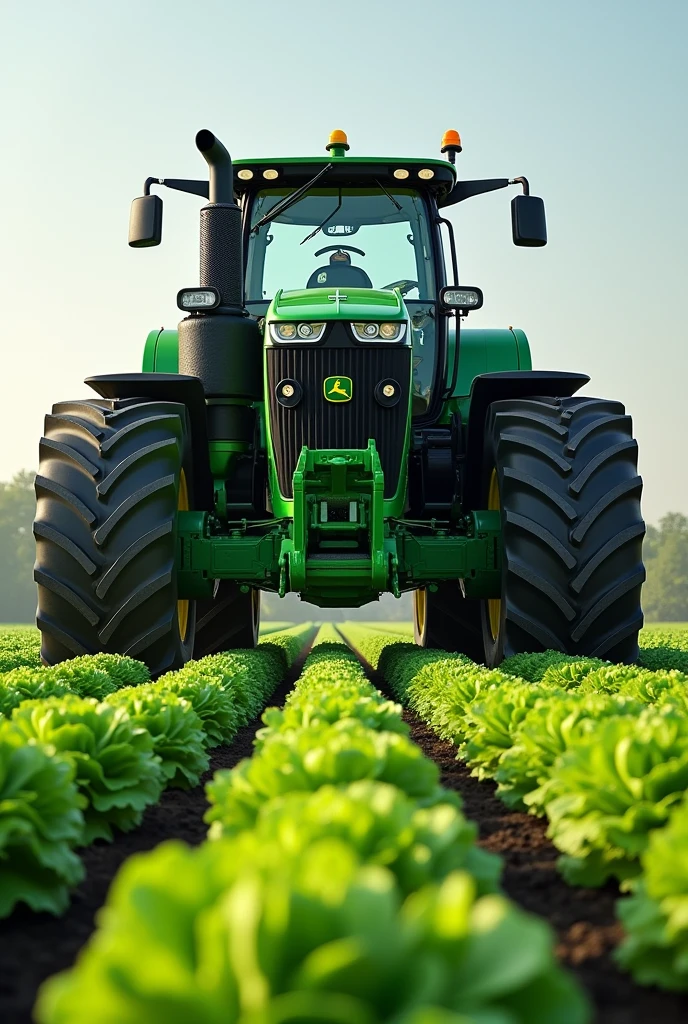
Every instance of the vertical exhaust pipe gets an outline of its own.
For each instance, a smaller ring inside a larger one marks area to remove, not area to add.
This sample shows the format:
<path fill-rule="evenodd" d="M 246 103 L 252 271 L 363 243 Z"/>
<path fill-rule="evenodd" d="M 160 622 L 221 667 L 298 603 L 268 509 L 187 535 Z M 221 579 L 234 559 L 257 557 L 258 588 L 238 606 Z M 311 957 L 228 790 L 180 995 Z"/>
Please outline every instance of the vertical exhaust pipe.
<path fill-rule="evenodd" d="M 244 279 L 241 211 L 235 200 L 232 161 L 227 149 L 209 130 L 201 130 L 196 137 L 196 146 L 209 166 L 209 203 L 200 210 L 200 285 L 216 287 L 221 297 L 220 307 L 209 312 L 192 314 L 179 323 L 179 372 L 199 377 L 203 384 L 208 410 L 211 469 L 216 480 L 226 481 L 237 455 L 249 451 L 254 442 L 256 426 L 256 414 L 253 403 L 262 397 L 262 339 L 256 321 L 249 317 L 244 305 Z"/>
<path fill-rule="evenodd" d="M 196 136 L 196 146 L 209 166 L 209 204 L 201 209 L 200 234 L 200 286 L 214 286 L 220 293 L 222 306 L 239 313 L 244 313 L 243 260 L 241 229 L 241 212 L 234 199 L 232 159 L 224 146 L 209 130 L 200 130 Z"/>

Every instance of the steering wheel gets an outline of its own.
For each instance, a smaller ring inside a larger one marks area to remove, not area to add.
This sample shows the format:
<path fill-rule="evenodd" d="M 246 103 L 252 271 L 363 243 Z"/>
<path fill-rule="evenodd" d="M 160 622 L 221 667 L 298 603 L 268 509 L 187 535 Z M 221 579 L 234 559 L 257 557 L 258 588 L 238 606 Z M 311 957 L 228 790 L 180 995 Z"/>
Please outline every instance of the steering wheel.
<path fill-rule="evenodd" d="M 338 251 L 342 250 L 356 253 L 362 256 L 366 256 L 366 253 L 360 249 L 352 246 L 340 245 L 336 245 L 334 246 L 325 247 L 315 252 L 314 256 L 317 257 L 327 252 Z"/>
<path fill-rule="evenodd" d="M 419 283 L 420 282 L 408 279 L 402 279 L 383 286 L 383 290 L 390 290 L 399 289 L 402 295 L 404 296 L 415 287 L 419 287 Z"/>

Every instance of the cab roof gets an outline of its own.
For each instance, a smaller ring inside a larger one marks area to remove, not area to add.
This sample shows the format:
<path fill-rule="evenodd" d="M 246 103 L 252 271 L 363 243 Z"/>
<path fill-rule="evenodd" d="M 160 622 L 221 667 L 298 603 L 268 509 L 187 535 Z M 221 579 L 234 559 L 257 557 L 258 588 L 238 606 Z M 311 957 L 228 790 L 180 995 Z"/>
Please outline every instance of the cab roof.
<path fill-rule="evenodd" d="M 331 164 L 329 172 L 318 182 L 318 187 L 341 186 L 351 187 L 381 184 L 388 189 L 395 187 L 414 188 L 431 192 L 439 199 L 446 197 L 455 185 L 457 179 L 455 167 L 448 161 L 442 159 L 341 156 L 329 155 L 322 157 L 261 158 L 234 160 L 234 191 L 240 196 L 256 190 L 284 185 L 295 188 L 303 186 L 325 167 Z M 418 176 L 421 171 L 431 172 Z"/>

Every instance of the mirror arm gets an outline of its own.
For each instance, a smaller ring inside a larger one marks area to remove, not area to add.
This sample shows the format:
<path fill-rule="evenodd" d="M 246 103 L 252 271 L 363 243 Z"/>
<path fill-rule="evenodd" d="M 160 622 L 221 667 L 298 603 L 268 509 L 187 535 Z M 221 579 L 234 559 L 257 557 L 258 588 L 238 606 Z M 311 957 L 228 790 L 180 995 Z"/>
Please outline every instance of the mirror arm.
<path fill-rule="evenodd" d="M 197 195 L 207 200 L 209 195 L 209 182 L 204 180 L 174 179 L 167 179 L 161 178 L 149 177 L 145 179 L 143 195 L 150 195 L 150 189 L 153 184 L 163 185 L 169 188 L 188 193 Z"/>
<path fill-rule="evenodd" d="M 523 194 L 529 197 L 530 193 L 530 189 L 528 179 L 523 176 L 519 176 L 509 180 L 508 183 L 509 185 L 516 184 L 521 184 L 523 189 Z"/>

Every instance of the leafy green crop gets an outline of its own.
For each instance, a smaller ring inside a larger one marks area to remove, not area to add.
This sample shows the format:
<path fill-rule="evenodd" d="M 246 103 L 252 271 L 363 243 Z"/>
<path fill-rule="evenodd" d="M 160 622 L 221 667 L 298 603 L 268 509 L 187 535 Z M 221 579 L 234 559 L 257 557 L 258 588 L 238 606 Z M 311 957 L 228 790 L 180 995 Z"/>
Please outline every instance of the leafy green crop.
<path fill-rule="evenodd" d="M 69 890 L 84 877 L 83 865 L 73 849 L 82 836 L 84 799 L 79 794 L 74 781 L 74 766 L 68 759 L 55 755 L 51 748 L 28 742 L 9 722 L 0 723 L 0 918 L 8 916 L 18 902 L 24 902 L 34 910 L 59 914 L 67 908 Z"/>
<path fill-rule="evenodd" d="M 452 872 L 439 886 L 431 885 L 403 900 L 392 873 L 379 866 L 361 867 L 349 846 L 329 838 L 311 845 L 300 858 L 285 864 L 279 848 L 269 844 L 247 863 L 241 855 L 241 841 L 209 843 L 193 851 L 176 842 L 163 844 L 155 852 L 131 858 L 114 882 L 100 928 L 73 969 L 49 981 L 41 991 L 35 1017 L 40 1024 L 249 1024 L 316 1024 L 392 1024 L 449 1021 L 479 1024 L 585 1024 L 591 1017 L 583 996 L 555 963 L 549 929 L 496 894 L 476 899 L 474 883 L 466 872 Z"/>
<path fill-rule="evenodd" d="M 258 647 L 259 651 L 266 652 L 271 651 L 279 656 L 289 667 L 309 642 L 315 633 L 315 628 L 312 623 L 306 623 L 276 632 L 271 632 L 260 638 Z"/>
<path fill-rule="evenodd" d="M 520 680 L 513 680 L 481 691 L 479 699 L 475 699 L 466 709 L 465 716 L 464 732 L 468 737 L 461 747 L 461 753 L 473 770 L 472 774 L 481 779 L 494 776 L 504 755 L 513 746 L 514 734 L 530 709 L 543 697 L 555 694 L 562 698 L 565 692 L 542 684 L 537 685 L 526 683 Z"/>
<path fill-rule="evenodd" d="M 0 632 L 0 674 L 21 667 L 40 668 L 40 634 L 38 630 L 22 628 L 9 628 Z"/>
<path fill-rule="evenodd" d="M 397 733 L 372 731 L 351 718 L 332 725 L 322 725 L 275 733 L 267 738 L 252 759 L 244 759 L 234 769 L 218 771 L 206 788 L 211 806 L 204 819 L 211 824 L 210 836 L 230 835 L 254 825 L 259 809 L 267 801 L 290 792 L 313 791 L 324 785 L 342 785 L 362 779 L 374 779 L 392 784 L 416 799 L 430 802 L 436 797 L 440 770 L 406 737 Z"/>
<path fill-rule="evenodd" d="M 116 691 L 117 687 L 109 673 L 101 669 L 96 668 L 89 658 L 80 658 L 66 661 L 54 666 L 40 670 L 47 675 L 63 682 L 68 686 L 71 693 L 81 697 L 89 697 L 101 701 L 110 694 Z"/>
<path fill-rule="evenodd" d="M 27 701 L 14 711 L 10 724 L 25 741 L 34 741 L 51 745 L 74 763 L 77 786 L 87 799 L 83 840 L 84 846 L 97 838 L 113 839 L 113 826 L 126 832 L 140 823 L 145 807 L 157 801 L 161 792 L 164 778 L 159 760 L 154 754 L 152 737 L 145 729 L 135 726 L 124 707 L 116 707 L 90 699 L 70 695 L 39 701 Z"/>
<path fill-rule="evenodd" d="M 688 673 L 688 631 L 682 630 L 652 630 L 642 630 L 640 638 L 640 655 L 638 661 L 639 665 L 652 670 L 658 671 L 675 669 L 684 673 Z"/>
<path fill-rule="evenodd" d="M 366 678 L 358 660 L 344 644 L 320 639 L 309 657 L 295 689 L 288 696 L 283 709 L 271 708 L 264 713 L 263 720 L 267 727 L 258 733 L 257 744 L 261 745 L 267 737 L 278 731 L 334 723 L 346 718 L 355 719 L 368 728 L 380 731 L 392 731 L 407 735 L 409 729 L 402 719 L 402 709 L 399 705 L 385 699 Z"/>
<path fill-rule="evenodd" d="M 145 729 L 152 737 L 154 752 L 160 759 L 167 786 L 186 788 L 198 785 L 202 773 L 208 768 L 209 758 L 205 750 L 206 737 L 199 717 L 194 710 L 190 702 L 170 691 L 164 692 L 145 684 L 138 687 L 123 688 L 107 698 L 107 703 L 125 708 L 131 720 L 136 727 Z"/>
<path fill-rule="evenodd" d="M 246 724 L 257 715 L 282 677 L 286 666 L 285 656 L 278 647 L 271 649 L 266 645 L 256 650 L 234 651 L 211 656 L 188 663 L 183 669 L 161 676 L 154 685 L 161 691 L 173 692 L 190 702 L 201 721 L 210 747 L 231 742 L 240 726 Z"/>
<path fill-rule="evenodd" d="M 13 710 L 26 700 L 39 699 L 55 696 L 62 696 L 71 692 L 70 688 L 67 682 L 44 670 L 27 667 L 21 667 L 0 675 L 0 713 L 10 718 Z"/>
<path fill-rule="evenodd" d="M 586 734 L 568 748 L 554 764 L 548 785 L 546 809 L 550 822 L 548 834 L 565 855 L 560 862 L 564 877 L 573 884 L 600 886 L 610 875 L 624 881 L 639 874 L 639 857 L 646 848 L 650 831 L 665 824 L 672 808 L 681 798 L 688 785 L 688 718 L 668 706 L 662 709 L 648 708 L 638 716 L 612 717 L 600 722 L 595 730 Z"/>
<path fill-rule="evenodd" d="M 271 707 L 262 716 L 267 728 L 258 734 L 260 740 L 277 730 L 294 729 L 323 724 L 332 724 L 344 718 L 354 718 L 368 728 L 380 731 L 393 731 L 407 735 L 408 727 L 402 720 L 400 706 L 391 701 L 387 701 L 368 695 L 362 696 L 356 687 L 334 687 L 323 684 L 322 687 L 314 688 L 288 699 L 283 710 Z"/>
<path fill-rule="evenodd" d="M 477 827 L 465 819 L 452 793 L 437 792 L 437 802 L 423 808 L 393 785 L 363 779 L 341 788 L 324 786 L 312 793 L 292 793 L 272 800 L 260 808 L 253 833 L 245 833 L 259 848 L 268 843 L 277 844 L 288 858 L 300 857 L 310 845 L 324 838 L 343 839 L 356 852 L 361 862 L 381 865 L 391 869 L 404 893 L 408 893 L 431 881 L 441 880 L 454 869 L 466 869 L 475 880 L 480 894 L 497 890 L 501 868 L 501 859 L 476 846 Z"/>
<path fill-rule="evenodd" d="M 533 813 L 544 814 L 546 805 L 549 779 L 553 767 L 559 756 L 583 735 L 594 732 L 603 718 L 623 714 L 638 715 L 642 709 L 642 705 L 628 698 L 598 694 L 582 694 L 578 690 L 563 695 L 559 692 L 541 695 L 527 711 L 514 731 L 513 744 L 501 757 L 495 776 L 498 783 L 498 794 L 510 808 L 522 810 L 528 807 Z"/>
<path fill-rule="evenodd" d="M 78 657 L 62 664 L 73 668 L 80 667 L 93 668 L 106 673 L 110 676 L 116 689 L 128 686 L 136 686 L 150 681 L 150 673 L 148 667 L 143 663 L 127 656 L 102 652 L 97 654 Z M 96 696 L 96 694 L 86 694 L 90 696 Z"/>
<path fill-rule="evenodd" d="M 208 748 L 230 743 L 236 734 L 238 727 L 238 713 L 232 696 L 213 676 L 209 679 L 195 670 L 194 663 L 189 663 L 184 669 L 162 676 L 152 686 L 159 692 L 164 694 L 171 693 L 188 701 L 201 721 Z"/>
<path fill-rule="evenodd" d="M 684 799 L 672 813 L 668 824 L 650 835 L 647 847 L 641 858 L 643 874 L 633 885 L 633 895 L 618 902 L 617 911 L 627 934 L 616 955 L 621 965 L 631 972 L 637 982 L 675 990 L 688 991 L 688 840 L 688 800 Z"/>

